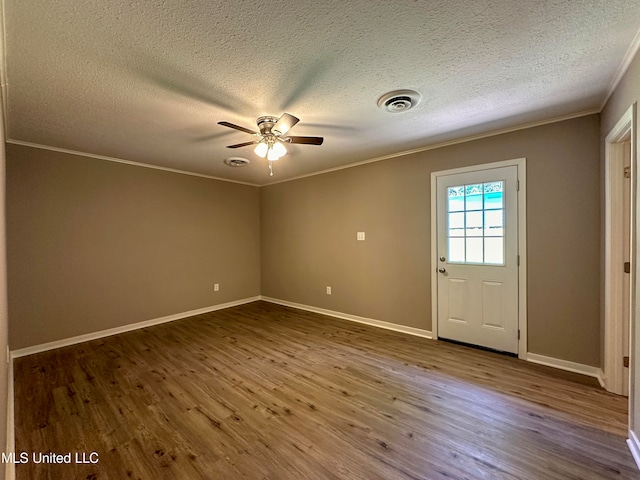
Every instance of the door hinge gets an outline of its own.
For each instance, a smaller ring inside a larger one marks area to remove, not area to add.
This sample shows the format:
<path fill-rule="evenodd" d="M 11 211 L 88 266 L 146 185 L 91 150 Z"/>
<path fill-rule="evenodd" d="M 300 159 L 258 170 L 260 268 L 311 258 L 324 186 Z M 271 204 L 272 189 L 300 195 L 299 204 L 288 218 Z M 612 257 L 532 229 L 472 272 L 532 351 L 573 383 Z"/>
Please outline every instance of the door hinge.
<path fill-rule="evenodd" d="M 517 265 L 520 266 L 520 255 L 518 255 L 517 258 Z"/>
<path fill-rule="evenodd" d="M 623 267 L 624 273 L 630 274 L 630 262 L 624 262 Z"/>
<path fill-rule="evenodd" d="M 520 182 L 518 179 L 516 182 L 516 190 L 519 191 L 520 189 Z"/>
<path fill-rule="evenodd" d="M 624 168 L 624 178 L 631 178 L 631 167 L 629 166 L 625 167 Z"/>
<path fill-rule="evenodd" d="M 629 356 L 624 356 L 623 359 L 623 363 L 624 367 L 628 368 L 629 366 Z"/>
<path fill-rule="evenodd" d="M 518 339 L 519 341 L 521 337 L 521 333 L 519 328 L 518 330 Z"/>

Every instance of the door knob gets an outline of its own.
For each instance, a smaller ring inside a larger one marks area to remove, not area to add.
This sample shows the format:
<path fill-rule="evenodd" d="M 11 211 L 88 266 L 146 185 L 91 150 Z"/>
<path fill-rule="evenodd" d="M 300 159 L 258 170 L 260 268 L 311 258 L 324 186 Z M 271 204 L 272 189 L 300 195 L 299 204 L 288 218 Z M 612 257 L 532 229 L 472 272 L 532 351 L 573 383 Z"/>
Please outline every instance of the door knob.
<path fill-rule="evenodd" d="M 442 267 L 443 268 L 438 268 L 438 272 L 443 273 L 447 272 L 446 271 L 446 269 Z"/>

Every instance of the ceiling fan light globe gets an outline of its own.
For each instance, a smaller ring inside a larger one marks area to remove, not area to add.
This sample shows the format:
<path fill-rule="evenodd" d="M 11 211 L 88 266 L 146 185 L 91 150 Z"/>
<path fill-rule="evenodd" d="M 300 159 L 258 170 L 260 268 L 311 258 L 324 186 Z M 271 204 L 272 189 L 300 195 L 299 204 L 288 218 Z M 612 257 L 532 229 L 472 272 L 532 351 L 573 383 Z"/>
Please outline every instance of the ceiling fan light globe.
<path fill-rule="evenodd" d="M 287 154 L 287 151 L 284 145 L 280 142 L 275 142 L 272 148 L 272 149 L 278 157 L 281 157 Z"/>
<path fill-rule="evenodd" d="M 268 149 L 267 158 L 270 161 L 274 161 L 279 160 L 280 156 L 277 153 L 273 148 Z"/>
<path fill-rule="evenodd" d="M 269 150 L 268 145 L 264 142 L 260 142 L 256 147 L 253 152 L 260 157 L 263 158 L 267 155 L 267 151 Z"/>

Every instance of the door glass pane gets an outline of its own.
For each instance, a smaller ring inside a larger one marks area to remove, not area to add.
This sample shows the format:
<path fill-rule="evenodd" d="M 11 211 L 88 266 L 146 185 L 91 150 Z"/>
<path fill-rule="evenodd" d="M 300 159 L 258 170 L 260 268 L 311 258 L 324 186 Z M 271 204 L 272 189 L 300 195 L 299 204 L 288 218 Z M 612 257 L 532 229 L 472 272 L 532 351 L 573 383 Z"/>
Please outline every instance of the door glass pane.
<path fill-rule="evenodd" d="M 465 238 L 449 238 L 449 246 L 448 257 L 450 262 L 463 263 L 465 260 Z"/>
<path fill-rule="evenodd" d="M 491 264 L 496 264 L 500 265 L 504 264 L 504 254 L 503 237 L 495 237 L 493 238 L 484 238 L 484 263 Z"/>
<path fill-rule="evenodd" d="M 466 238 L 466 263 L 483 263 L 483 238 Z"/>
<path fill-rule="evenodd" d="M 464 216 L 465 216 L 464 212 L 458 212 L 454 213 L 449 213 L 448 217 L 449 221 L 448 228 L 451 229 L 463 229 L 465 225 L 464 224 Z"/>
<path fill-rule="evenodd" d="M 490 193 L 484 193 L 484 209 L 498 209 L 503 208 L 503 192 L 494 192 Z"/>
<path fill-rule="evenodd" d="M 483 218 L 482 211 L 473 211 L 471 212 L 466 212 L 466 236 L 483 236 Z"/>
<path fill-rule="evenodd" d="M 465 235 L 464 229 L 465 223 L 465 212 L 457 212 L 448 214 L 449 228 L 448 232 L 449 237 L 464 237 Z"/>
<path fill-rule="evenodd" d="M 490 182 L 484 184 L 484 209 L 496 209 L 503 208 L 503 182 Z"/>
<path fill-rule="evenodd" d="M 472 195 L 466 196 L 465 209 L 466 211 L 479 210 L 483 210 L 483 195 Z"/>
<path fill-rule="evenodd" d="M 457 187 L 449 187 L 447 190 L 448 208 L 448 212 L 453 212 L 464 211 L 464 186 Z"/>
<path fill-rule="evenodd" d="M 464 191 L 466 196 L 479 195 L 483 194 L 484 191 L 483 184 L 470 184 L 472 185 L 467 185 L 464 187 Z"/>
<path fill-rule="evenodd" d="M 495 192 L 502 192 L 503 190 L 503 184 L 502 180 L 497 182 L 492 182 L 484 183 L 484 192 L 485 194 Z"/>
<path fill-rule="evenodd" d="M 500 209 L 498 210 L 489 210 L 484 212 L 484 235 L 494 237 L 499 236 L 503 236 L 503 214 L 504 210 Z"/>
<path fill-rule="evenodd" d="M 452 263 L 462 263 L 504 265 L 504 245 L 505 223 L 504 198 L 504 181 L 495 181 L 491 182 L 454 186 L 447 188 L 447 213 L 448 261 Z"/>

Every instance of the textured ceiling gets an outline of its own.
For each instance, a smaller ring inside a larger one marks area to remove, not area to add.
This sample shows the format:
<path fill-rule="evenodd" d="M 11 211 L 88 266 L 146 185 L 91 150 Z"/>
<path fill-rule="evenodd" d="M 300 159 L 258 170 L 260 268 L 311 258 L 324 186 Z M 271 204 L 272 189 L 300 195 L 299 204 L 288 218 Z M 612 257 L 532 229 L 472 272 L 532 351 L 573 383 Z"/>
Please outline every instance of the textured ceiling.
<path fill-rule="evenodd" d="M 259 184 L 285 179 L 436 143 L 600 108 L 640 27 L 640 0 L 483 0 L 386 1 L 356 0 L 237 1 L 233 2 L 158 0 L 64 0 L 46 1 L 4 0 L 5 26 L 7 139 Z M 228 121 L 254 129 L 257 116 L 281 114 L 286 111 L 302 119 L 290 134 L 324 136 L 323 146 L 291 145 L 289 154 L 274 164 L 274 177 L 269 177 L 266 161 L 255 156 L 251 147 L 231 151 L 224 146 L 252 140 L 252 136 L 217 125 L 218 121 Z M 423 101 L 413 110 L 397 115 L 377 109 L 377 98 L 397 88 L 411 88 L 421 93 Z M 239 155 L 251 160 L 251 166 L 233 169 L 222 162 L 226 157 Z"/>

